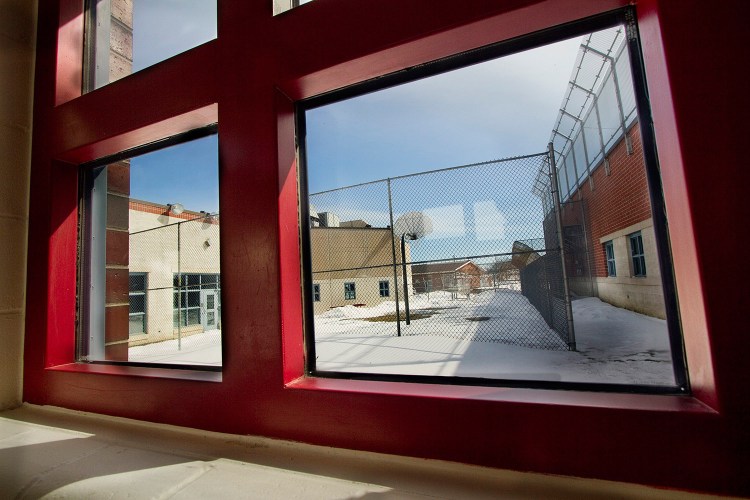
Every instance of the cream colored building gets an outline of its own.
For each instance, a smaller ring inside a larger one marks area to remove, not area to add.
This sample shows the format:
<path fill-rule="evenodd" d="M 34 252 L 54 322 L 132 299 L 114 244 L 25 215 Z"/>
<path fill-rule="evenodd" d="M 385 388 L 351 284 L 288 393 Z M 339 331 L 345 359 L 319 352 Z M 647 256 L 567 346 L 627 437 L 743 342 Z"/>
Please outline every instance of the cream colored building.
<path fill-rule="evenodd" d="M 320 314 L 332 308 L 348 305 L 373 306 L 385 301 L 395 301 L 397 285 L 399 297 L 403 294 L 403 272 L 399 240 L 394 241 L 391 228 L 372 228 L 358 220 L 350 223 L 342 221 L 338 227 L 314 227 L 310 228 L 313 280 L 313 294 L 314 314 Z M 405 247 L 407 280 L 409 284 L 409 293 L 413 294 L 410 259 L 410 247 L 407 241 Z M 394 280 L 394 249 L 395 255 L 397 282 Z"/>
<path fill-rule="evenodd" d="M 130 337 L 130 345 L 174 338 L 178 335 L 221 329 L 220 270 L 220 245 L 218 216 L 197 212 L 185 211 L 178 215 L 170 213 L 167 206 L 131 199 L 129 213 Z M 182 295 L 181 307 L 178 307 L 178 293 Z"/>

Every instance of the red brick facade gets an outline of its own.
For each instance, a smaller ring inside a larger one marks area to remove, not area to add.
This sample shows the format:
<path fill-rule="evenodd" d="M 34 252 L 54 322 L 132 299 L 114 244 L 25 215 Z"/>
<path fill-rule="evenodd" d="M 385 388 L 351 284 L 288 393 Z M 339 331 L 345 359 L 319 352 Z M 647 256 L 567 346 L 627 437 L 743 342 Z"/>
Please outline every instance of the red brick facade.
<path fill-rule="evenodd" d="M 627 153 L 625 139 L 621 140 L 609 153 L 609 174 L 602 161 L 592 172 L 593 187 L 589 182 L 585 182 L 569 199 L 574 201 L 582 200 L 585 208 L 586 228 L 591 256 L 593 261 L 592 277 L 607 277 L 605 253 L 599 239 L 604 236 L 651 218 L 651 208 L 638 124 L 637 122 L 627 131 L 633 146 L 632 154 Z M 563 211 L 563 225 L 576 225 L 581 223 L 581 210 L 580 203 L 564 204 Z"/>

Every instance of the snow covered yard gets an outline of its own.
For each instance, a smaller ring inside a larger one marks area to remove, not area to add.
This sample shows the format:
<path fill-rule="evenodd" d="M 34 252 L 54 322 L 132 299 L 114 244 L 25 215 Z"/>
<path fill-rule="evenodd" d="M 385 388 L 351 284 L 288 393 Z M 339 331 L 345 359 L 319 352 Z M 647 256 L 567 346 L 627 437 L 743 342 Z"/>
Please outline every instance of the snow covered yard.
<path fill-rule="evenodd" d="M 521 293 L 500 290 L 485 292 L 469 300 L 454 300 L 445 292 L 418 295 L 411 300 L 412 315 L 418 316 L 422 310 L 431 313 L 402 326 L 402 337 L 395 337 L 395 321 L 371 321 L 389 314 L 395 318 L 393 301 L 370 308 L 345 307 L 333 309 L 315 318 L 317 370 L 329 371 L 449 376 L 629 384 L 674 385 L 666 322 L 609 305 L 596 298 L 586 298 L 573 301 L 574 323 L 578 351 L 563 350 L 565 346 Z M 499 313 L 504 321 L 472 321 L 465 318 L 486 318 Z M 538 348 L 550 340 L 557 343 L 555 350 Z M 500 343 L 509 339 L 514 343 Z"/>
<path fill-rule="evenodd" d="M 204 332 L 183 337 L 180 346 L 177 339 L 131 347 L 128 351 L 128 360 L 134 362 L 180 364 L 203 366 L 221 366 L 221 330 L 211 330 Z"/>
<path fill-rule="evenodd" d="M 396 337 L 395 302 L 385 302 L 371 308 L 349 306 L 332 309 L 315 317 L 317 369 L 323 371 L 477 377 L 485 378 L 656 385 L 674 385 L 674 380 L 665 321 L 614 307 L 595 298 L 573 300 L 574 324 L 578 351 L 572 352 L 546 324 L 534 307 L 518 292 L 510 290 L 490 290 L 467 298 L 452 298 L 448 291 L 416 295 L 409 300 L 413 319 L 410 326 L 402 323 L 402 337 Z M 182 338 L 181 350 L 175 340 L 129 348 L 129 360 L 136 362 L 221 366 L 221 331 L 214 330 Z"/>

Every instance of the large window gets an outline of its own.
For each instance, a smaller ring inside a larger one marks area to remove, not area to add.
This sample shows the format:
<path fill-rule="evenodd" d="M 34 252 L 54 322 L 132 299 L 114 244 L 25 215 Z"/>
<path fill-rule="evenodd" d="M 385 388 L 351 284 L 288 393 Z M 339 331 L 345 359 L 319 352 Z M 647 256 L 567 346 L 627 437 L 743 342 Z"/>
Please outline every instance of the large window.
<path fill-rule="evenodd" d="M 615 242 L 630 235 L 634 276 L 646 276 L 642 238 L 632 228 L 653 228 L 645 157 L 642 152 L 634 82 L 626 26 L 616 25 L 506 53 L 500 45 L 467 56 L 463 67 L 458 57 L 366 84 L 305 101 L 299 108 L 307 193 L 301 206 L 310 253 L 304 257 L 306 280 L 344 288 L 344 295 L 322 308 L 314 294 L 307 311 L 309 371 L 319 376 L 374 376 L 464 378 L 464 383 L 557 382 L 672 390 L 682 384 L 681 363 L 674 364 L 669 341 L 681 334 L 664 319 L 674 303 L 663 302 L 662 283 L 655 279 L 635 284 L 616 279 Z M 444 349 L 446 337 L 456 341 L 449 350 Z M 349 347 L 344 353 L 336 347 L 340 341 Z M 354 283 L 362 283 L 358 298 Z"/>
<path fill-rule="evenodd" d="M 173 139 L 174 145 L 162 148 L 148 147 L 125 158 L 109 158 L 81 168 L 84 185 L 81 241 L 83 258 L 80 272 L 81 322 L 78 343 L 79 359 L 87 361 L 129 362 L 213 366 L 221 365 L 220 246 L 218 203 L 218 156 L 215 126 L 190 133 L 199 137 L 186 142 L 184 137 Z M 117 289 L 127 280 L 128 296 L 122 297 L 108 291 Z"/>

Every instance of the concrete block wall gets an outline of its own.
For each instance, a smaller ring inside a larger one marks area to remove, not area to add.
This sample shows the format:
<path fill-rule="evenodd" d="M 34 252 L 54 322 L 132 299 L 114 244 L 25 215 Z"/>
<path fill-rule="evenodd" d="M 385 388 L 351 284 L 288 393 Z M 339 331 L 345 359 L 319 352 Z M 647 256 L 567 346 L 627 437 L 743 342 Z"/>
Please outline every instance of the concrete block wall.
<path fill-rule="evenodd" d="M 29 174 L 30 168 L 34 61 L 36 18 L 36 0 L 0 0 L 0 361 L 0 410 L 15 407 L 21 403 L 22 385 L 22 357 L 25 311 L 25 293 L 28 215 Z"/>

